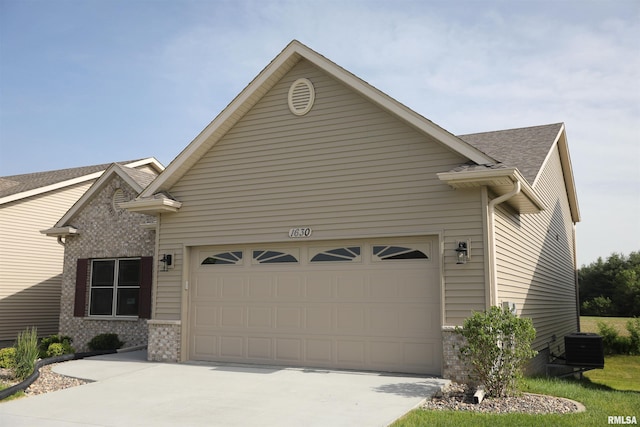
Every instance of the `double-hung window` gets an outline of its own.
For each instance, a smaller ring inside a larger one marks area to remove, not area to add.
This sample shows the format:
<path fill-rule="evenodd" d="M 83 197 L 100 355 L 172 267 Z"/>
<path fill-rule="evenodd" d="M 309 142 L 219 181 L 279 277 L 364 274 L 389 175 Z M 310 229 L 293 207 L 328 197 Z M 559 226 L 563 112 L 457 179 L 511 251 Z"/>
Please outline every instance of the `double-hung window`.
<path fill-rule="evenodd" d="M 89 316 L 139 316 L 139 299 L 141 280 L 141 258 L 126 258 L 124 259 L 97 259 L 91 261 L 90 297 Z"/>

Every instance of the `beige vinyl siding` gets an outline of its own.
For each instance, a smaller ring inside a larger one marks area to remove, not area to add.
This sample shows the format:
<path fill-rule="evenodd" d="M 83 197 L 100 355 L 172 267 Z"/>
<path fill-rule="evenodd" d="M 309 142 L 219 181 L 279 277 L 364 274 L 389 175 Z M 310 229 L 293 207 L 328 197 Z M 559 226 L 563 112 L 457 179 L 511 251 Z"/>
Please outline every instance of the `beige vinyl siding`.
<path fill-rule="evenodd" d="M 313 67 L 309 62 L 301 61 L 278 83 L 208 152 L 170 189 L 170 193 L 184 204 L 178 213 L 161 215 L 160 252 L 176 252 L 176 268 L 158 275 L 156 317 L 160 319 L 179 319 L 182 270 L 182 247 L 186 246 L 288 241 L 288 229 L 306 225 L 313 229 L 312 240 L 404 235 L 443 235 L 445 251 L 444 269 L 447 316 L 445 323 L 457 324 L 474 309 L 484 309 L 484 275 L 482 235 L 481 191 L 455 191 L 437 178 L 436 173 L 449 170 L 466 160 L 415 130 Z M 290 84 L 301 77 L 311 79 L 316 91 L 315 105 L 306 116 L 295 116 L 288 110 L 287 95 Z M 468 265 L 455 266 L 453 247 L 457 238 L 474 240 L 474 258 Z"/>
<path fill-rule="evenodd" d="M 40 337 L 58 332 L 61 279 L 64 249 L 55 239 L 41 234 L 40 230 L 52 227 L 91 185 L 93 180 L 51 192 L 12 202 L 0 206 L 0 234 L 2 242 L 0 246 L 0 340 L 14 340 L 19 332 L 30 326 L 37 326 Z"/>
<path fill-rule="evenodd" d="M 554 334 L 557 340 L 552 345 L 552 351 L 560 355 L 563 345 L 563 336 L 577 330 L 576 317 L 574 243 L 574 231 L 564 183 L 558 150 L 555 148 L 542 171 L 535 188 L 548 209 L 538 214 L 526 215 L 516 215 L 502 205 L 497 209 L 496 222 L 496 234 L 498 281 L 498 295 L 500 302 L 511 301 L 517 303 L 518 313 L 523 316 L 533 318 L 537 334 L 533 347 L 537 350 L 544 349 Z"/>

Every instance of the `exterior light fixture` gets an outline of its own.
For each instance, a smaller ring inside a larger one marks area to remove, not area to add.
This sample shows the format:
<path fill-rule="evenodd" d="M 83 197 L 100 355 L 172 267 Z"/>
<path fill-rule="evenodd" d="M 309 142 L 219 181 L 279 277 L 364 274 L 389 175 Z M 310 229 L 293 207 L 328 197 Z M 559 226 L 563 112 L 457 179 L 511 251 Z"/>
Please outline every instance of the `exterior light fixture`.
<path fill-rule="evenodd" d="M 162 271 L 168 271 L 168 267 L 173 267 L 173 255 L 171 254 L 163 254 L 163 256 L 160 260 L 160 262 L 164 264 L 163 265 Z"/>
<path fill-rule="evenodd" d="M 465 264 L 470 258 L 469 254 L 470 246 L 469 241 L 458 241 L 456 244 L 456 250 L 455 248 L 456 254 L 457 264 Z"/>

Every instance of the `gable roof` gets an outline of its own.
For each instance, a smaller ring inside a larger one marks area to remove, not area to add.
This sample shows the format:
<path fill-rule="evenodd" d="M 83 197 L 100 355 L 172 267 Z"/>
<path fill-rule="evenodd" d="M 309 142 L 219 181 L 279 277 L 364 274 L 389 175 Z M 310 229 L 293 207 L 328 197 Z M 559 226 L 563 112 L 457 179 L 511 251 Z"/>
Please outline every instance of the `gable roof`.
<path fill-rule="evenodd" d="M 6 203 L 44 193 L 98 178 L 110 165 L 110 163 L 73 168 L 0 177 L 0 205 Z M 149 156 L 149 158 L 119 162 L 132 168 L 148 165 L 160 172 L 165 168 L 154 158 Z"/>
<path fill-rule="evenodd" d="M 179 154 L 156 180 L 141 194 L 139 198 L 148 198 L 161 191 L 167 191 L 212 147 L 290 70 L 302 59 L 305 59 L 340 82 L 418 130 L 428 135 L 456 152 L 478 164 L 496 163 L 490 156 L 462 140 L 370 85 L 366 82 L 294 39 L 285 49 L 270 62 L 228 106 Z"/>
<path fill-rule="evenodd" d="M 508 193 L 515 182 L 520 182 L 522 189 L 521 194 L 514 196 L 510 203 L 523 213 L 533 213 L 545 208 L 535 191 L 536 185 L 544 166 L 556 147 L 558 148 L 568 200 L 570 208 L 573 223 L 581 221 L 572 167 L 568 147 L 564 123 L 546 125 L 465 135 L 459 137 L 490 155 L 501 163 L 494 165 L 482 165 L 468 164 L 462 165 L 448 172 L 438 174 L 439 178 L 455 188 L 473 187 L 488 185 L 499 195 Z"/>
<path fill-rule="evenodd" d="M 552 147 L 556 141 L 563 127 L 562 123 L 538 126 L 463 135 L 459 135 L 459 138 L 465 141 L 504 164 L 517 168 L 528 182 L 533 185 Z"/>
<path fill-rule="evenodd" d="M 105 187 L 107 183 L 111 181 L 113 177 L 118 176 L 130 186 L 138 194 L 150 183 L 155 179 L 157 175 L 135 169 L 116 163 L 112 163 L 104 172 L 96 182 L 92 185 L 51 229 L 42 230 L 41 233 L 51 236 L 65 236 L 78 233 L 76 229 L 67 223 L 82 209 L 88 204 L 93 197 Z"/>

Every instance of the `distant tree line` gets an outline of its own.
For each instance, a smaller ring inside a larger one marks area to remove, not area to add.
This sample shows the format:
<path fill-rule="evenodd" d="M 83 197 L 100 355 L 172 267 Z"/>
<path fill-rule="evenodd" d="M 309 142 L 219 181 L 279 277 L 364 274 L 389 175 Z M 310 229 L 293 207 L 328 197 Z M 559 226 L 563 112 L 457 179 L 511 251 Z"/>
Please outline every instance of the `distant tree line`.
<path fill-rule="evenodd" d="M 578 273 L 581 315 L 625 317 L 635 317 L 640 316 L 640 251 L 638 252 L 631 252 L 629 256 L 615 253 L 611 255 L 604 262 L 601 257 L 595 262 L 580 268 Z"/>

